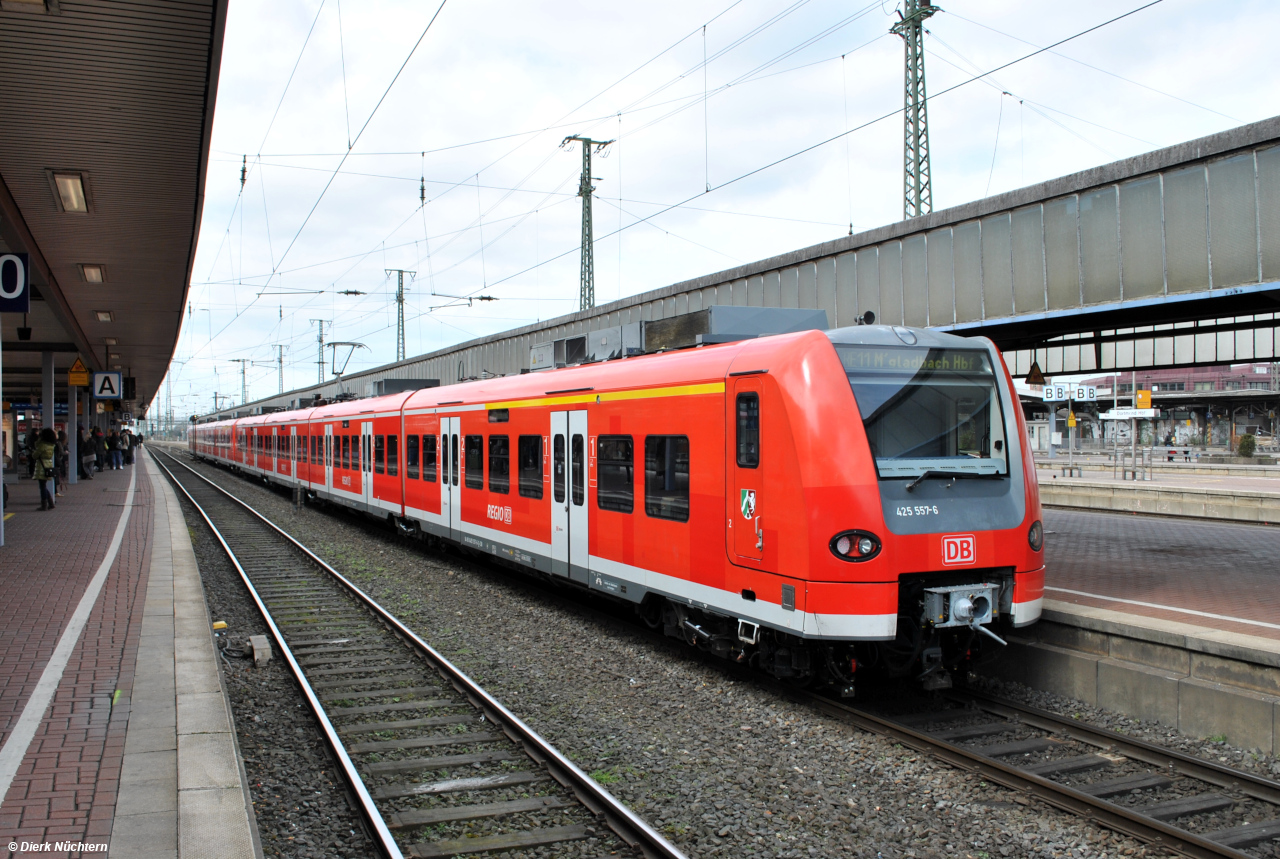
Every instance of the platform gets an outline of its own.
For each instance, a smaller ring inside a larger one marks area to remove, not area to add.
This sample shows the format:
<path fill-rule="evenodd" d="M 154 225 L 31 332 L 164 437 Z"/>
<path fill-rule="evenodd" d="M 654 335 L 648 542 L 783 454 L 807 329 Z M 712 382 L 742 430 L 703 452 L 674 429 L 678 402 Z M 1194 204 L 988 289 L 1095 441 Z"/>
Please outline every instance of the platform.
<path fill-rule="evenodd" d="M 134 859 L 217 856 L 249 859 L 261 853 L 223 689 L 195 557 L 177 496 L 143 454 L 134 465 L 70 486 L 54 511 L 40 512 L 35 482 L 12 483 L 5 547 L 0 550 L 0 846 L 12 855 L 68 856 L 98 853 Z"/>
<path fill-rule="evenodd" d="M 1133 716 L 1166 724 L 1194 736 L 1224 736 L 1234 744 L 1280 754 L 1280 595 L 1275 568 L 1280 551 L 1280 531 L 1263 526 L 1046 509 L 1046 599 L 1041 622 L 1011 637 L 1009 649 L 987 670 L 994 675 Z"/>
<path fill-rule="evenodd" d="M 1242 469 L 1251 467 L 1162 464 L 1152 468 L 1152 480 L 1121 480 L 1114 477 L 1111 466 L 1081 465 L 1081 476 L 1063 476 L 1067 460 L 1063 458 L 1051 468 L 1043 460 L 1036 464 L 1042 504 L 1053 507 L 1129 512 L 1265 524 L 1280 524 L 1280 475 L 1275 469 L 1256 467 L 1256 471 L 1240 474 Z"/>

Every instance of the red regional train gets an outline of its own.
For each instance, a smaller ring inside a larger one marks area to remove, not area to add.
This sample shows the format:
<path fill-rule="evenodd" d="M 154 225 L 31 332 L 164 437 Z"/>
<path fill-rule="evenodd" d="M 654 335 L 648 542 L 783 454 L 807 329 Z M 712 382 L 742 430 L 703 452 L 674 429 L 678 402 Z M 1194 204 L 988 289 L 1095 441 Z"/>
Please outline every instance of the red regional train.
<path fill-rule="evenodd" d="M 855 670 L 923 676 L 927 688 L 943 688 L 999 630 L 1031 624 L 1040 616 L 1044 574 L 1041 506 L 1024 420 L 1007 368 L 991 341 L 899 326 L 862 325 L 830 331 L 806 331 L 497 378 L 192 426 L 189 441 L 191 454 L 393 522 L 402 532 L 453 545 L 630 603 L 651 626 L 722 656 L 749 662 L 776 677 L 825 681 L 852 695 Z"/>

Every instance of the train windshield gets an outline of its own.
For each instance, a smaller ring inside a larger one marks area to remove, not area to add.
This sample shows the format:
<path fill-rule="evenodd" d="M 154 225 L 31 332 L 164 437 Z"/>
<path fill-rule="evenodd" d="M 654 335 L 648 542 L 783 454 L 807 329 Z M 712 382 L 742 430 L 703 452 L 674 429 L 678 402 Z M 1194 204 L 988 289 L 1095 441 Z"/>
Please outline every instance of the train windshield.
<path fill-rule="evenodd" d="M 988 352 L 975 350 L 912 348 L 835 344 L 851 385 L 881 478 L 917 478 L 929 472 L 949 472 L 975 477 L 1008 475 L 1007 448 L 999 389 Z"/>

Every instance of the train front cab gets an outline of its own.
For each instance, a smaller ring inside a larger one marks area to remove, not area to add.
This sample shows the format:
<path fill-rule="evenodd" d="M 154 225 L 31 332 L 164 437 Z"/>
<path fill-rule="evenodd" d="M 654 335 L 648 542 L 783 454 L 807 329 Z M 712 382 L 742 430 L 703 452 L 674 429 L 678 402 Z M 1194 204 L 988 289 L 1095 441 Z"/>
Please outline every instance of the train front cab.
<path fill-rule="evenodd" d="M 1044 579 L 1041 514 L 1036 479 L 1022 416 L 1008 371 L 991 341 L 890 326 L 861 326 L 826 333 L 834 348 L 843 391 L 809 391 L 808 403 L 822 403 L 796 441 L 810 514 L 808 608 L 816 622 L 805 631 L 826 637 L 826 619 L 857 611 L 863 629 L 845 629 L 857 641 L 851 658 L 888 675 L 925 674 L 926 686 L 946 687 L 951 669 L 964 670 L 974 656 L 1002 646 L 1001 631 L 1032 623 L 1039 618 Z M 798 378 L 785 391 L 803 386 Z"/>

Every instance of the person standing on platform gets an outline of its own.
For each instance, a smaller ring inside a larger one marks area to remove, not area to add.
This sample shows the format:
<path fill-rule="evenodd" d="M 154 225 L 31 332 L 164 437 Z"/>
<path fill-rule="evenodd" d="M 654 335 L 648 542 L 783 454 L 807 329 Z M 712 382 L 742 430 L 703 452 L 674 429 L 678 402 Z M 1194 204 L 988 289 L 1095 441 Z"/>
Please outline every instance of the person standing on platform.
<path fill-rule="evenodd" d="M 55 454 L 55 497 L 61 497 L 65 495 L 65 488 L 68 478 L 68 461 L 69 451 L 67 434 L 65 430 L 61 430 L 56 433 Z"/>
<path fill-rule="evenodd" d="M 131 445 L 131 435 L 129 429 L 122 429 L 119 435 L 119 448 L 122 458 L 123 464 L 132 465 L 133 461 Z"/>
<path fill-rule="evenodd" d="M 38 431 L 32 426 L 25 437 L 25 447 L 27 459 L 28 478 L 33 478 L 35 466 L 34 451 L 39 439 Z"/>
<path fill-rule="evenodd" d="M 100 472 L 105 471 L 109 463 L 106 460 L 107 455 L 106 438 L 101 428 L 95 427 L 93 431 L 95 458 L 96 469 Z"/>
<path fill-rule="evenodd" d="M 44 428 L 41 432 L 34 448 L 34 477 L 39 482 L 41 501 L 40 511 L 55 509 L 53 493 L 53 487 L 56 470 L 55 460 L 56 456 L 57 436 L 51 428 Z"/>
<path fill-rule="evenodd" d="M 87 480 L 93 479 L 94 463 L 95 458 L 92 436 L 86 432 L 82 425 L 78 430 L 78 444 L 77 449 L 80 459 L 78 464 L 80 477 Z"/>

